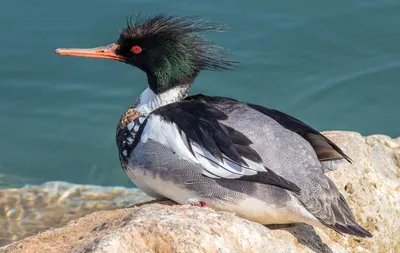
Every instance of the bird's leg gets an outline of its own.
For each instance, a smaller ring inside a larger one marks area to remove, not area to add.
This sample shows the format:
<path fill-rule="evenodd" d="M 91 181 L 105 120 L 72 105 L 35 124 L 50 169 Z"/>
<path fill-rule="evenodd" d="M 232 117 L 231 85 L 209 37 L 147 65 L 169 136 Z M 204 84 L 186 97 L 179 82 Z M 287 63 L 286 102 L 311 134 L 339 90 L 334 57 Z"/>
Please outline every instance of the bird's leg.
<path fill-rule="evenodd" d="M 298 225 L 298 223 L 290 223 L 288 224 L 265 224 L 264 227 L 265 225 L 268 229 L 272 230 L 281 229 L 290 228 L 294 227 Z"/>
<path fill-rule="evenodd" d="M 186 200 L 186 204 L 188 204 L 192 206 L 205 207 L 207 206 L 205 202 L 199 200 L 194 198 L 187 198 Z"/>

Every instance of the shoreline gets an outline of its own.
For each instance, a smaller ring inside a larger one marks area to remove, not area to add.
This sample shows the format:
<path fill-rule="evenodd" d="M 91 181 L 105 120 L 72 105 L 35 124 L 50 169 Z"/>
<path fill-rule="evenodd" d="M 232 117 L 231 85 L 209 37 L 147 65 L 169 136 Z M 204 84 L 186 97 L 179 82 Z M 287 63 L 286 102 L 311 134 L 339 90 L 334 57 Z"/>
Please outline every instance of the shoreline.
<path fill-rule="evenodd" d="M 77 184 L 60 181 L 52 181 L 37 185 L 29 185 L 19 188 L 0 189 L 0 225 L 3 229 L 0 232 L 0 247 L 12 242 L 51 228 L 61 227 L 70 221 L 81 217 L 93 212 L 105 210 L 110 210 L 127 207 L 139 203 L 148 201 L 153 199 L 145 195 L 139 188 L 129 188 L 117 186 L 108 186 L 86 185 Z"/>

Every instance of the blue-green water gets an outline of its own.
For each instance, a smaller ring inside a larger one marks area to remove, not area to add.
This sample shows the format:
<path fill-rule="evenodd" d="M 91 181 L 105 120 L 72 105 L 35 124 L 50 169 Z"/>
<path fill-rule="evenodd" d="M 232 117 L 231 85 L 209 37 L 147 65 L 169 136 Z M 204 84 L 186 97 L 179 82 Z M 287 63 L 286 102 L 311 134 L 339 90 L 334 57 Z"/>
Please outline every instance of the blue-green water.
<path fill-rule="evenodd" d="M 200 15 L 205 19 L 229 25 L 231 29 L 224 33 L 207 34 L 214 42 L 231 50 L 233 59 L 241 61 L 241 66 L 234 72 L 213 73 L 205 72 L 198 78 L 192 92 L 227 96 L 280 109 L 301 119 L 320 130 L 353 130 L 365 135 L 379 133 L 396 137 L 400 135 L 399 99 L 400 93 L 400 1 L 349 1 L 250 1 L 234 0 L 212 1 L 184 1 L 124 0 L 58 1 L 42 0 L 38 1 L 4 0 L 0 5 L 0 185 L 7 187 L 56 180 L 107 185 L 132 185 L 119 167 L 114 137 L 116 124 L 125 108 L 134 102 L 147 83 L 145 75 L 130 66 L 110 61 L 56 56 L 52 51 L 58 47 L 90 47 L 113 42 L 124 24 L 127 14 L 141 10 L 147 13 L 164 12 L 180 15 Z"/>

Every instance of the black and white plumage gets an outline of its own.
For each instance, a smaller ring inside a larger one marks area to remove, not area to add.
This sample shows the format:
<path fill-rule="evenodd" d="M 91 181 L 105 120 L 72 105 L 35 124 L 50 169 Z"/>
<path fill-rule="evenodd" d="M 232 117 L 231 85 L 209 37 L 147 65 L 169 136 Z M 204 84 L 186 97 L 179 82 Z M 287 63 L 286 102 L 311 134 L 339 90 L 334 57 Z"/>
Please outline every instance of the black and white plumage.
<path fill-rule="evenodd" d="M 314 150 L 300 135 L 296 134 L 268 116 L 253 108 L 247 104 L 225 98 L 218 98 L 203 96 L 187 97 L 184 101 L 174 103 L 161 107 L 150 114 L 143 128 L 143 132 L 135 137 L 144 145 L 150 140 L 169 148 L 174 154 L 189 164 L 197 164 L 192 169 L 194 173 L 201 174 L 211 181 L 218 183 L 222 180 L 234 180 L 237 185 L 241 184 L 254 183 L 261 188 L 265 185 L 274 186 L 274 192 L 287 197 L 295 196 L 300 202 L 289 202 L 288 208 L 296 209 L 300 213 L 304 211 L 301 205 L 314 217 L 304 214 L 301 221 L 316 225 L 320 222 L 338 231 L 345 232 L 350 234 L 367 233 L 356 222 L 344 198 L 339 192 L 332 181 L 324 175 Z M 163 170 L 175 171 L 181 166 L 165 163 Z M 215 205 L 211 200 L 197 196 L 190 196 L 211 206 Z M 143 163 L 142 157 L 135 157 L 135 164 Z M 251 194 L 257 191 L 256 187 L 243 193 Z M 275 147 L 265 144 L 265 142 L 276 143 Z M 168 197 L 179 202 L 173 195 Z M 180 187 L 189 190 L 183 183 Z M 259 197 L 269 198 L 268 194 Z M 164 178 L 160 177 L 160 186 Z"/>
<path fill-rule="evenodd" d="M 340 232 L 363 237 L 373 236 L 358 224 L 343 196 L 324 172 L 335 169 L 334 162 L 340 160 L 352 161 L 338 146 L 320 133 L 298 119 L 273 109 L 228 98 L 199 95 L 186 97 L 191 86 L 200 71 L 230 69 L 234 63 L 225 59 L 221 49 L 212 45 L 196 33 L 211 30 L 220 30 L 221 26 L 208 24 L 195 19 L 155 15 L 145 20 L 130 24 L 122 32 L 117 42 L 105 47 L 90 49 L 56 49 L 57 54 L 111 59 L 127 63 L 144 71 L 148 78 L 148 86 L 134 105 L 123 114 L 117 128 L 117 143 L 122 167 L 135 184 L 150 196 L 160 199 L 167 198 L 181 204 L 199 202 L 218 210 L 231 211 L 244 218 L 264 224 L 281 224 L 302 222 L 317 226 L 323 225 Z"/>
<path fill-rule="evenodd" d="M 156 141 L 170 148 L 178 155 L 182 158 L 191 162 L 202 165 L 202 175 L 212 178 L 218 179 L 222 178 L 229 179 L 245 180 L 253 182 L 275 185 L 291 191 L 299 192 L 301 188 L 277 175 L 272 171 L 264 166 L 261 158 L 257 152 L 249 145 L 253 143 L 246 136 L 232 128 L 219 122 L 227 119 L 227 115 L 215 108 L 207 104 L 196 101 L 182 101 L 184 102 L 173 103 L 162 107 L 156 110 L 148 117 L 141 136 L 137 136 L 144 144 L 149 139 Z"/>
<path fill-rule="evenodd" d="M 325 172 L 330 171 L 336 170 L 336 167 L 334 161 L 336 161 L 344 159 L 351 163 L 352 163 L 351 158 L 344 153 L 338 146 L 319 132 L 303 122 L 289 115 L 279 111 L 271 108 L 267 108 L 263 106 L 249 103 L 246 103 L 249 107 L 262 113 L 278 122 L 282 126 L 300 135 L 310 143 L 313 147 L 323 167 Z M 216 101 L 221 100 L 228 100 L 240 102 L 231 98 L 215 97 L 214 98 L 208 97 L 208 100 Z M 200 100 L 204 97 L 201 93 L 200 95 L 193 96 L 187 99 L 196 99 Z"/>

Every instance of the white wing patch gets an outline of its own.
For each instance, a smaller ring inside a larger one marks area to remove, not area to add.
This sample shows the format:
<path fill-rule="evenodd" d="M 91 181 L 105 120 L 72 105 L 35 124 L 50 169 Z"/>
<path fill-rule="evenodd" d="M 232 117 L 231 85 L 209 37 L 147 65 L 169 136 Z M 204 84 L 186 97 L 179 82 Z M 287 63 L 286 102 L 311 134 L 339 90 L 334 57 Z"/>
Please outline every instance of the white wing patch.
<path fill-rule="evenodd" d="M 156 115 L 149 116 L 146 124 L 141 136 L 141 142 L 145 144 L 149 138 L 160 143 L 170 148 L 182 158 L 193 162 L 198 163 L 197 159 L 192 154 L 185 144 L 180 134 L 177 126 L 173 123 L 169 123 L 164 121 L 160 116 Z"/>
<path fill-rule="evenodd" d="M 223 156 L 222 161 L 215 157 L 207 150 L 194 141 L 190 140 L 188 144 L 185 134 L 180 132 L 176 124 L 164 121 L 159 115 L 150 115 L 142 134 L 141 138 L 141 142 L 145 143 L 149 139 L 156 141 L 168 147 L 183 159 L 199 164 L 204 168 L 203 175 L 213 178 L 223 178 L 232 179 L 239 178 L 246 175 L 254 175 L 258 172 L 267 171 L 262 163 L 257 163 L 242 157 L 248 166 L 241 165 L 231 160 L 227 157 Z M 190 151 L 189 144 L 193 152 L 195 155 Z"/>

